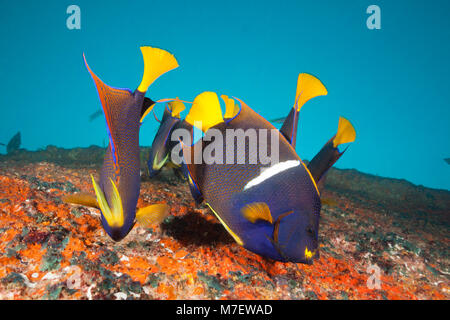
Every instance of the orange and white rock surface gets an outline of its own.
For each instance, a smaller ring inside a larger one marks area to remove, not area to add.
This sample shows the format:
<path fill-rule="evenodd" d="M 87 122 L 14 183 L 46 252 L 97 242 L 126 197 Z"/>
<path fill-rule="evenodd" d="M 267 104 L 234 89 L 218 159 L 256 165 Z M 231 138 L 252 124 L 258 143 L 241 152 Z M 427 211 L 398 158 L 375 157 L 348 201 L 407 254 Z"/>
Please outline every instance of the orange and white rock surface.
<path fill-rule="evenodd" d="M 93 192 L 89 174 L 98 174 L 95 167 L 79 167 L 61 166 L 51 163 L 2 160 L 0 164 L 0 299 L 449 299 L 449 238 L 450 192 L 417 187 L 403 181 L 378 178 L 353 171 L 332 170 L 323 196 L 332 199 L 332 205 L 323 205 L 320 232 L 320 258 L 312 265 L 276 262 L 265 259 L 246 250 L 236 244 L 206 207 L 195 205 L 185 183 L 166 173 L 154 180 L 143 177 L 139 207 L 155 203 L 169 203 L 172 214 L 159 226 L 148 229 L 136 226 L 122 242 L 114 243 L 101 229 L 98 210 L 64 204 L 60 197 L 78 191 Z"/>

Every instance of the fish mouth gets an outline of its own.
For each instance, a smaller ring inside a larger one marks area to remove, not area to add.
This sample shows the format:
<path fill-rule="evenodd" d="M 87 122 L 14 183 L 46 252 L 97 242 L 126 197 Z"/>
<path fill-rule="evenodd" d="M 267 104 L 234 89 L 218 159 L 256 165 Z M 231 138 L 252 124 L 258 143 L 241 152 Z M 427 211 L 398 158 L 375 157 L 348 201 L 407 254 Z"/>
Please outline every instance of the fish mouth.
<path fill-rule="evenodd" d="M 116 242 L 120 241 L 125 237 L 127 233 L 123 233 L 121 229 L 119 228 L 112 228 L 109 233 L 108 233 L 112 240 L 116 241 Z"/>
<path fill-rule="evenodd" d="M 315 248 L 315 249 L 311 251 L 305 245 L 305 250 L 303 251 L 301 255 L 291 255 L 285 252 L 278 244 L 272 243 L 277 251 L 285 262 L 301 263 L 309 265 L 313 264 L 314 260 L 319 258 L 319 253 L 318 248 Z"/>
<path fill-rule="evenodd" d="M 154 170 L 153 168 L 149 167 L 148 170 L 149 177 L 152 178 L 158 175 L 160 171 L 161 170 Z"/>
<path fill-rule="evenodd" d="M 314 261 L 314 259 L 319 258 L 319 252 L 317 247 L 313 251 L 309 251 L 309 250 L 306 245 L 302 255 L 293 255 L 293 256 L 285 252 L 282 247 L 279 243 L 275 242 L 272 238 L 266 235 L 266 237 L 271 243 L 281 258 L 282 259 L 275 259 L 283 262 L 304 263 L 302 264 L 312 265 Z"/>
<path fill-rule="evenodd" d="M 288 257 L 287 260 L 288 262 L 299 263 L 310 265 L 312 265 L 313 264 L 315 259 L 316 259 L 316 256 L 310 257 L 305 257 L 307 256 L 300 258 L 294 258 Z"/>
<path fill-rule="evenodd" d="M 278 240 L 279 240 L 277 235 L 273 237 L 269 237 L 267 234 L 266 237 L 271 243 L 273 247 L 277 252 L 281 258 L 280 260 L 284 262 L 302 263 L 304 264 L 313 265 L 314 259 L 319 258 L 319 253 L 318 249 L 317 240 L 311 240 L 311 242 L 307 241 L 310 246 L 304 244 L 301 250 L 295 249 L 297 250 L 285 250 L 287 245 L 280 244 Z M 312 247 L 312 250 L 308 249 Z"/>

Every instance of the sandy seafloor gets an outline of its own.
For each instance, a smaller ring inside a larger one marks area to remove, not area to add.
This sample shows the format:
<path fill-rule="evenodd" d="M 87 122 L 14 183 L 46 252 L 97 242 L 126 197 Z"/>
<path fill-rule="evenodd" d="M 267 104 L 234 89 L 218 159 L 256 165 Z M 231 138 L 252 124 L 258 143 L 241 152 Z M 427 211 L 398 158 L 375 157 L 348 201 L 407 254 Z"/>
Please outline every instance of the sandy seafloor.
<path fill-rule="evenodd" d="M 101 229 L 98 210 L 65 204 L 61 200 L 62 196 L 78 191 L 93 192 L 89 174 L 97 175 L 102 159 L 103 149 L 97 147 L 67 150 L 50 147 L 38 152 L 17 151 L 14 155 L 0 156 L 0 299 L 450 299 L 449 255 L 450 192 L 419 187 L 402 180 L 387 179 L 361 173 L 355 170 L 330 170 L 322 196 L 333 200 L 322 208 L 320 227 L 320 258 L 312 265 L 276 262 L 265 259 L 240 247 L 205 206 L 196 206 L 186 184 L 167 171 L 156 179 L 150 180 L 143 172 L 139 207 L 155 203 L 169 203 L 172 214 L 159 226 L 148 229 L 136 226 L 122 242 L 114 243 Z M 377 282 L 368 281 L 372 264 L 380 269 L 380 289 L 374 288 Z M 149 149 L 143 149 L 143 159 Z"/>

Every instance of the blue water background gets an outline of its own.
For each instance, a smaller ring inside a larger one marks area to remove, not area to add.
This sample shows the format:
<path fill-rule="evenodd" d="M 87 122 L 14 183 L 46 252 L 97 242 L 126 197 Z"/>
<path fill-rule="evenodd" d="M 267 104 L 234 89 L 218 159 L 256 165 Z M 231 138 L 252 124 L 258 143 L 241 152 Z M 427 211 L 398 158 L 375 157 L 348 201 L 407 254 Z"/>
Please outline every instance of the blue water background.
<path fill-rule="evenodd" d="M 301 111 L 297 147 L 300 157 L 310 159 L 335 132 L 340 114 L 350 119 L 357 131 L 357 140 L 335 166 L 339 168 L 355 168 L 364 172 L 403 179 L 430 187 L 450 189 L 450 166 L 442 160 L 450 156 L 450 89 L 450 2 L 445 0 L 423 1 L 399 0 L 305 1 L 86 1 L 3 1 L 0 12 L 0 88 L 0 142 L 7 142 L 19 129 L 22 134 L 22 146 L 32 151 L 50 144 L 68 148 L 77 146 L 102 145 L 106 136 L 105 121 L 99 118 L 90 123 L 87 118 L 100 107 L 95 87 L 83 64 L 82 55 L 84 51 L 93 70 L 109 85 L 134 89 L 140 84 L 144 64 L 138 46 L 147 45 L 161 47 L 174 53 L 181 67 L 163 76 L 150 89 L 147 95 L 155 99 L 178 96 L 189 101 L 203 91 L 209 90 L 239 97 L 268 119 L 286 116 L 293 103 L 298 72 L 309 72 L 319 77 L 329 89 L 329 95 L 309 101 Z M 81 9 L 81 30 L 69 30 L 66 26 L 66 7 L 76 3 Z M 381 30 L 369 30 L 366 26 L 366 7 L 376 3 L 381 9 Z M 149 118 L 141 128 L 141 145 L 150 145 L 157 128 L 157 122 Z"/>

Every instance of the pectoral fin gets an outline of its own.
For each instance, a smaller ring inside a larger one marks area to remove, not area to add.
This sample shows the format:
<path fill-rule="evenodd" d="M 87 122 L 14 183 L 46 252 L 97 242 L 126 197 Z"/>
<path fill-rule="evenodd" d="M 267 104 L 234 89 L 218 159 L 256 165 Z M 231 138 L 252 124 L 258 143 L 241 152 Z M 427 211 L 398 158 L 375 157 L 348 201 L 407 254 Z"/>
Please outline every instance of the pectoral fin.
<path fill-rule="evenodd" d="M 161 223 L 169 214 L 169 206 L 166 204 L 155 204 L 142 208 L 138 209 L 136 215 L 136 219 L 139 224 L 144 227 L 149 227 L 152 225 Z"/>
<path fill-rule="evenodd" d="M 85 193 L 77 193 L 75 194 L 74 194 L 63 197 L 63 201 L 66 203 L 73 204 L 81 205 L 89 207 L 97 208 L 98 210 L 99 206 L 98 203 L 96 199 L 93 195 Z"/>
<path fill-rule="evenodd" d="M 267 204 L 263 202 L 254 202 L 256 203 L 251 203 L 245 206 L 241 209 L 241 211 L 244 217 L 245 218 L 252 223 L 256 223 L 255 222 L 260 220 L 268 222 L 271 224 L 273 223 L 273 219 L 269 208 Z"/>

